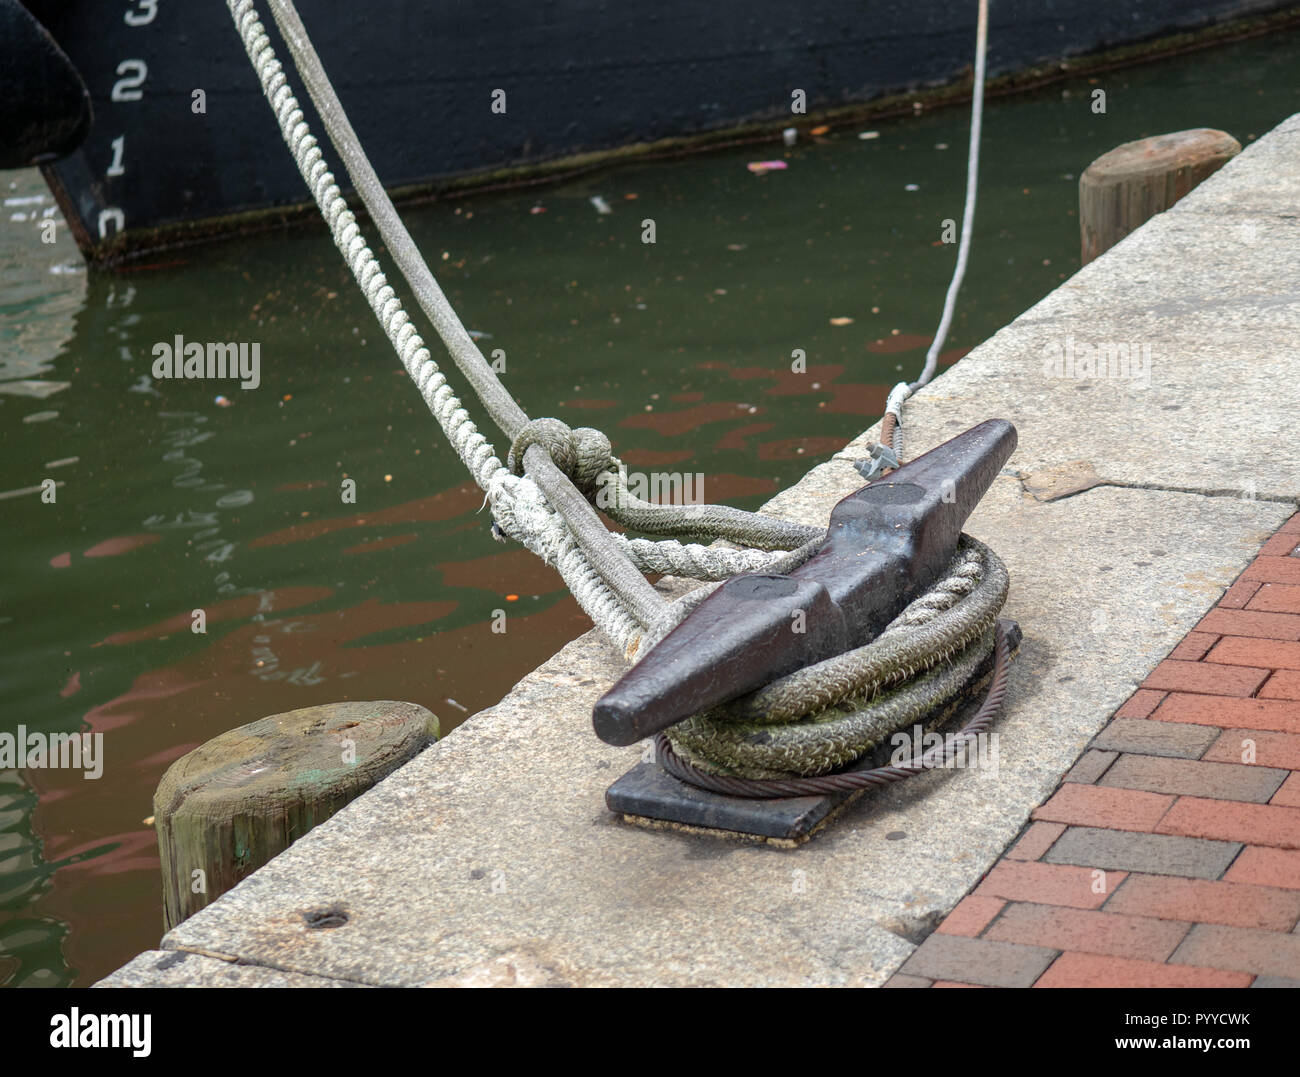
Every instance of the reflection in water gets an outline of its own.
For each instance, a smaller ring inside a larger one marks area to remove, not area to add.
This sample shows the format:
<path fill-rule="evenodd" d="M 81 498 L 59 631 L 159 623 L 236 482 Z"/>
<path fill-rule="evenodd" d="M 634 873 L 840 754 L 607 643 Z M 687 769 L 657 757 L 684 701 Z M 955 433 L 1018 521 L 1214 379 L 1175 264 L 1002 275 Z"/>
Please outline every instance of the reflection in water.
<path fill-rule="evenodd" d="M 336 700 L 403 699 L 430 707 L 448 731 L 588 626 L 555 573 L 518 547 L 493 542 L 481 497 L 441 439 L 321 228 L 176 252 L 169 263 L 117 276 L 84 273 L 65 233 L 42 245 L 38 223 L 53 206 L 35 172 L 0 173 L 12 217 L 0 236 L 0 664 L 0 728 L 104 735 L 105 771 L 96 782 L 62 770 L 0 771 L 0 984 L 88 984 L 158 940 L 162 911 L 151 792 L 171 761 L 221 732 L 268 714 Z M 893 382 L 919 369 L 952 267 L 952 249 L 936 244 L 941 220 L 961 215 L 965 111 L 951 109 L 879 125 L 880 138 L 859 142 L 851 129 L 787 151 L 788 169 L 758 178 L 745 169 L 750 149 L 593 174 L 576 183 L 425 207 L 407 218 L 455 307 L 506 359 L 505 382 L 529 412 L 603 427 L 630 469 L 704 475 L 706 496 L 752 509 L 874 421 Z M 1097 123 L 1083 84 L 990 103 L 975 250 L 945 361 L 950 363 L 1044 295 L 1077 266 L 1077 174 L 1087 162 L 1126 139 L 1192 126 L 1221 126 L 1246 141 L 1298 109 L 1294 35 L 1278 35 L 1107 77 L 1108 89 L 1131 105 Z M 153 344 L 175 338 L 259 345 L 260 387 L 150 378 Z M 658 244 L 639 242 L 642 217 L 658 219 Z M 59 483 L 53 505 L 34 494 L 49 477 Z M 505 610 L 506 634 L 490 631 L 495 610 Z M 356 483 L 355 504 L 340 497 L 345 479 Z"/>

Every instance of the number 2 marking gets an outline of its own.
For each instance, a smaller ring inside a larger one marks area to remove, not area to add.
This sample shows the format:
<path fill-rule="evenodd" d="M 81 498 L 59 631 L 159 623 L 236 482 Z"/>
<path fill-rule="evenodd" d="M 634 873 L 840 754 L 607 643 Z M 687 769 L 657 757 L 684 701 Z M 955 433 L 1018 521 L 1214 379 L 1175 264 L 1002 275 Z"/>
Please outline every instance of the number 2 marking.
<path fill-rule="evenodd" d="M 147 65 L 143 60 L 129 59 L 121 62 L 116 68 L 116 72 L 120 77 L 113 87 L 111 93 L 111 100 L 116 102 L 135 101 L 140 100 L 143 95 L 141 88 L 147 76 Z"/>

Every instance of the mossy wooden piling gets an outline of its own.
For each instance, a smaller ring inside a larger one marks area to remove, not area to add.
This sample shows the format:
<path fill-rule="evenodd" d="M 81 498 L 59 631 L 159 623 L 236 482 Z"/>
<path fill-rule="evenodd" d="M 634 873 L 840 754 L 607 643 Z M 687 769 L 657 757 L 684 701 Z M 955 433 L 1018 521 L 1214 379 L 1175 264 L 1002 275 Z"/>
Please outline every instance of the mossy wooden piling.
<path fill-rule="evenodd" d="M 1082 264 L 1094 260 L 1156 214 L 1166 210 L 1242 150 L 1236 139 L 1221 130 L 1198 128 L 1160 135 L 1122 144 L 1094 161 L 1081 175 L 1079 192 Z"/>
<path fill-rule="evenodd" d="M 170 929 L 209 903 L 436 740 L 439 732 L 437 716 L 417 704 L 392 701 L 330 703 L 277 714 L 223 733 L 180 758 L 166 771 L 154 795 L 154 810 L 163 874 L 165 929 Z"/>

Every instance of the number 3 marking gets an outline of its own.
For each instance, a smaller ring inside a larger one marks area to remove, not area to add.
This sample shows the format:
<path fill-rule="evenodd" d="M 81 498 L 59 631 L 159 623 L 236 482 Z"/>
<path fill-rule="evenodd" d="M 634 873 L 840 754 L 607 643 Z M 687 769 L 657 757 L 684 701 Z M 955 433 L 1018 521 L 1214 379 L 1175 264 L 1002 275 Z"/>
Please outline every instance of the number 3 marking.
<path fill-rule="evenodd" d="M 157 0 L 134 0 L 140 5 L 140 10 L 129 10 L 124 15 L 125 23 L 132 26 L 141 26 L 146 25 L 153 21 L 157 13 Z"/>

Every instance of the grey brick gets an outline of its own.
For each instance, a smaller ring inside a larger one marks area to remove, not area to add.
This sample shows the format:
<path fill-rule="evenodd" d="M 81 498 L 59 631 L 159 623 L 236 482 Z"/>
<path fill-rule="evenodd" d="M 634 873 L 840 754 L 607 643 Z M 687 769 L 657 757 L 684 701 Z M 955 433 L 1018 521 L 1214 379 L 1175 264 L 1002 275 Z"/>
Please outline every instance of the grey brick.
<path fill-rule="evenodd" d="M 1190 932 L 1168 960 L 1169 964 L 1186 964 L 1219 969 L 1244 971 L 1272 977 L 1291 978 L 1300 970 L 1300 936 L 1270 931 L 1263 929 L 1197 924 Z"/>
<path fill-rule="evenodd" d="M 1266 804 L 1290 772 L 1286 770 L 1252 765 L 1156 757 L 1126 753 L 1120 756 L 1106 772 L 1099 785 L 1173 794 Z"/>
<path fill-rule="evenodd" d="M 1030 987 L 1058 955 L 1059 951 L 1045 948 L 939 934 L 931 934 L 903 965 L 901 971 L 909 975 L 1001 987 Z"/>
<path fill-rule="evenodd" d="M 1070 827 L 1041 860 L 1051 863 L 1218 880 L 1241 849 L 1241 843 L 1175 836 L 1145 834 L 1086 827 Z"/>
<path fill-rule="evenodd" d="M 933 981 L 927 978 L 897 973 L 883 984 L 883 988 L 928 988 L 932 986 Z"/>
<path fill-rule="evenodd" d="M 1251 988 L 1300 988 L 1300 979 L 1295 979 L 1277 976 L 1259 976 L 1250 984 Z"/>
<path fill-rule="evenodd" d="M 1118 718 L 1111 721 L 1092 742 L 1093 748 L 1168 757 L 1196 759 L 1200 757 L 1217 738 L 1221 730 L 1215 728 L 1191 724 L 1140 719 Z"/>
<path fill-rule="evenodd" d="M 1064 778 L 1065 782 L 1084 784 L 1092 784 L 1098 781 L 1117 757 L 1117 753 L 1112 751 L 1101 751 L 1090 749 L 1078 760 Z"/>

